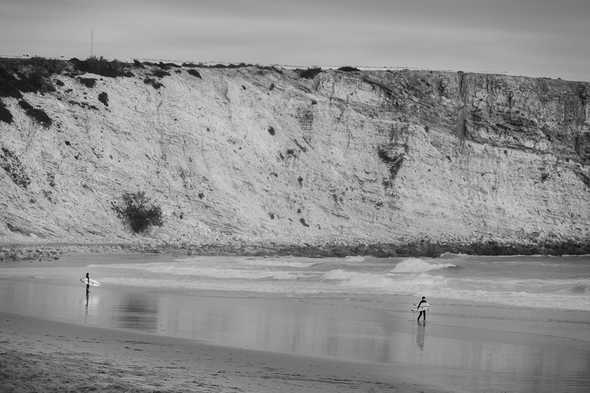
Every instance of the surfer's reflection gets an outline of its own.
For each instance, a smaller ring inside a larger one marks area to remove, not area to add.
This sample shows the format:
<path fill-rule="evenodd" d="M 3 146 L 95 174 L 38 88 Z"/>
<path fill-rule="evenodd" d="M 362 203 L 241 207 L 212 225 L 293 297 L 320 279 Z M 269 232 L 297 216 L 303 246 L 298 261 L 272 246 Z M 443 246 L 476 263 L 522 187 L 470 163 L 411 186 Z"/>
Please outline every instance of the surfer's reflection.
<path fill-rule="evenodd" d="M 87 323 L 88 311 L 89 301 L 90 291 L 90 287 L 88 283 L 86 284 L 85 295 L 85 304 L 84 319 L 84 323 Z"/>
<path fill-rule="evenodd" d="M 425 327 L 426 325 L 424 320 L 422 323 L 418 322 L 418 326 L 416 336 L 416 343 L 420 350 L 422 351 L 424 350 L 425 338 Z"/>

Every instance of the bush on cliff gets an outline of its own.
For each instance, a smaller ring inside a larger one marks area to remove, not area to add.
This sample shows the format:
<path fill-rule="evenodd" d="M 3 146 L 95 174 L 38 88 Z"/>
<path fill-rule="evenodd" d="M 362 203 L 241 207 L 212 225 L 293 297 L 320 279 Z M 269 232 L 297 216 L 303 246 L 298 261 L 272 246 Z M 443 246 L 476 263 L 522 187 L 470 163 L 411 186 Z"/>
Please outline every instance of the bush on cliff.
<path fill-rule="evenodd" d="M 312 79 L 320 73 L 322 72 L 322 69 L 318 67 L 314 68 L 309 68 L 305 70 L 299 69 L 296 70 L 300 77 L 308 79 Z"/>
<path fill-rule="evenodd" d="M 163 226 L 162 212 L 160 207 L 152 202 L 145 194 L 145 192 L 140 191 L 133 193 L 127 193 L 123 194 L 119 203 L 113 202 L 112 206 L 118 217 L 124 221 L 131 229 L 135 233 L 140 233 L 144 232 L 151 226 Z"/>
<path fill-rule="evenodd" d="M 349 72 L 354 72 L 361 71 L 358 68 L 349 66 L 345 66 L 338 68 L 338 71 Z"/>
<path fill-rule="evenodd" d="M 46 128 L 50 127 L 52 123 L 52 120 L 42 109 L 34 107 L 25 100 L 20 100 L 18 103 L 20 107 L 24 110 L 27 116 L 28 116 L 37 123 Z"/>
<path fill-rule="evenodd" d="M 72 58 L 70 61 L 77 70 L 88 73 L 91 73 L 108 77 L 128 77 L 133 75 L 128 69 L 129 65 L 117 60 L 108 61 L 102 57 L 99 58 L 95 57 L 91 57 L 85 60 L 80 60 L 76 58 Z"/>
<path fill-rule="evenodd" d="M 102 103 L 104 104 L 102 105 L 108 106 L 108 100 L 109 102 L 108 95 L 106 92 L 101 92 L 98 96 L 98 100 Z"/>
<path fill-rule="evenodd" d="M 190 69 L 186 72 L 189 74 L 200 79 L 202 79 L 201 75 L 200 74 L 197 70 L 191 69 Z"/>
<path fill-rule="evenodd" d="M 2 147 L 0 150 L 0 168 L 4 170 L 10 177 L 15 184 L 21 188 L 26 189 L 30 185 L 31 181 L 27 174 L 24 166 L 21 162 L 18 156 L 14 153 L 6 148 Z"/>
<path fill-rule="evenodd" d="M 0 100 L 0 121 L 7 122 L 5 123 L 11 124 L 13 121 L 13 117 L 11 113 L 4 103 Z"/>

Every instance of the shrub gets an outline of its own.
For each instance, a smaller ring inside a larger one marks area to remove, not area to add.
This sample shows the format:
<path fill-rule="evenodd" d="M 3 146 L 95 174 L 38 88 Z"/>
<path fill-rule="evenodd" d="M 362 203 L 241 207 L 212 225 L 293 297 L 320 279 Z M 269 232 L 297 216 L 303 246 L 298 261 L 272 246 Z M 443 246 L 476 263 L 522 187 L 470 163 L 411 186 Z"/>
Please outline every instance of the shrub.
<path fill-rule="evenodd" d="M 113 203 L 113 209 L 119 218 L 123 220 L 131 229 L 135 233 L 140 233 L 144 232 L 151 226 L 163 226 L 163 221 L 161 208 L 153 203 L 150 199 L 146 197 L 145 192 L 140 191 L 133 193 L 126 193 L 122 195 L 120 203 Z"/>
<path fill-rule="evenodd" d="M 338 68 L 338 71 L 348 72 L 352 72 L 361 71 L 358 68 L 349 66 L 345 66 Z"/>
<path fill-rule="evenodd" d="M 21 188 L 26 189 L 30 185 L 31 181 L 26 172 L 23 165 L 17 156 L 11 151 L 3 147 L 0 150 L 0 166 L 11 178 L 13 182 Z"/>
<path fill-rule="evenodd" d="M 80 83 L 88 88 L 93 88 L 96 84 L 96 79 L 94 78 L 87 78 L 79 77 L 78 80 Z"/>
<path fill-rule="evenodd" d="M 43 73 L 47 76 L 54 74 L 59 74 L 63 72 L 68 66 L 66 61 L 62 60 L 53 59 L 49 59 L 41 57 L 33 57 L 24 63 L 30 65 L 34 68 L 38 70 L 43 70 Z"/>
<path fill-rule="evenodd" d="M 4 66 L 5 65 L 0 64 L 0 97 L 11 97 L 19 99 L 23 97 L 19 90 L 17 86 L 18 82 L 14 77 L 11 70 Z"/>
<path fill-rule="evenodd" d="M 11 97 L 19 99 L 22 98 L 21 92 L 49 92 L 56 91 L 48 75 L 43 70 L 39 69 L 24 68 L 24 67 L 12 69 L 11 68 L 0 65 L 0 97 Z"/>
<path fill-rule="evenodd" d="M 9 124 L 13 123 L 13 117 L 11 113 L 6 107 L 4 103 L 0 100 L 0 121 L 3 121 Z"/>
<path fill-rule="evenodd" d="M 403 153 L 389 151 L 383 147 L 380 147 L 377 153 L 382 162 L 386 164 L 389 170 L 390 174 L 390 181 L 385 181 L 384 185 L 391 185 L 391 183 L 396 177 L 404 161 L 405 157 Z"/>
<path fill-rule="evenodd" d="M 156 89 L 158 89 L 164 86 L 163 84 L 152 78 L 147 77 L 147 78 L 144 79 L 144 83 L 150 85 Z"/>
<path fill-rule="evenodd" d="M 162 69 L 156 69 L 152 71 L 152 75 L 156 77 L 161 78 L 165 76 L 170 76 L 170 73 Z"/>
<path fill-rule="evenodd" d="M 91 57 L 85 60 L 80 60 L 76 58 L 71 59 L 70 61 L 76 69 L 83 72 L 92 73 L 99 75 L 108 77 L 131 76 L 133 75 L 127 70 L 128 65 L 117 60 L 108 61 L 102 57 L 99 58 L 95 57 Z"/>
<path fill-rule="evenodd" d="M 318 67 L 314 68 L 309 68 L 305 70 L 300 69 L 296 70 L 300 77 L 308 79 L 312 79 L 320 73 L 322 72 L 322 69 Z"/>
<path fill-rule="evenodd" d="M 135 59 L 133 61 L 133 66 L 137 68 L 145 68 L 144 66 L 139 60 Z"/>
<path fill-rule="evenodd" d="M 24 109 L 26 114 L 32 119 L 36 122 L 43 126 L 43 127 L 48 128 L 51 126 L 52 122 L 51 118 L 41 109 L 35 108 L 26 101 L 21 99 L 18 103 L 21 108 Z"/>
<path fill-rule="evenodd" d="M 190 69 L 186 72 L 189 74 L 195 77 L 202 79 L 202 78 L 200 74 L 197 70 L 191 69 Z"/>
<path fill-rule="evenodd" d="M 98 100 L 102 103 L 104 104 L 102 105 L 108 106 L 108 96 L 106 92 L 101 92 L 98 96 Z"/>

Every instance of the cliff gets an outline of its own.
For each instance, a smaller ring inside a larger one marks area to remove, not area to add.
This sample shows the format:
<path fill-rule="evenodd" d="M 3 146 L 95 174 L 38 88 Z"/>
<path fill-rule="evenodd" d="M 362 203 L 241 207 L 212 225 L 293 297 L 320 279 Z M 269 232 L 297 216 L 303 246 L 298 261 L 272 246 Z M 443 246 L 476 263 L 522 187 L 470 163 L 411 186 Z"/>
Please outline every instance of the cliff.
<path fill-rule="evenodd" d="M 167 242 L 193 244 L 217 244 L 233 242 L 295 245 L 402 243 L 420 242 L 458 244 L 517 244 L 572 243 L 588 248 L 590 237 L 590 83 L 499 75 L 424 71 L 294 70 L 253 66 L 207 66 L 137 63 L 131 64 L 73 61 L 65 62 L 37 59 L 1 61 L 0 77 L 0 242 Z M 118 217 L 113 207 L 125 192 L 141 191 L 162 208 L 164 224 L 136 236 Z"/>

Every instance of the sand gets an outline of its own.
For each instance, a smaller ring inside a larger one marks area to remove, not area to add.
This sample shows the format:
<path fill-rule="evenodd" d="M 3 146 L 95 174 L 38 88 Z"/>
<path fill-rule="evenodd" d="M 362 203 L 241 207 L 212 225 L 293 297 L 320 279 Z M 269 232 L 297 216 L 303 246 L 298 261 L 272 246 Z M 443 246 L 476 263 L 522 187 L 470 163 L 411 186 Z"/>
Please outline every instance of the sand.
<path fill-rule="evenodd" d="M 428 392 L 441 391 L 406 381 L 389 367 L 311 358 L 209 345 L 193 341 L 138 333 L 122 330 L 97 328 L 44 320 L 0 312 L 0 392 L 89 392 L 93 391 L 108 392 L 401 392 Z"/>

